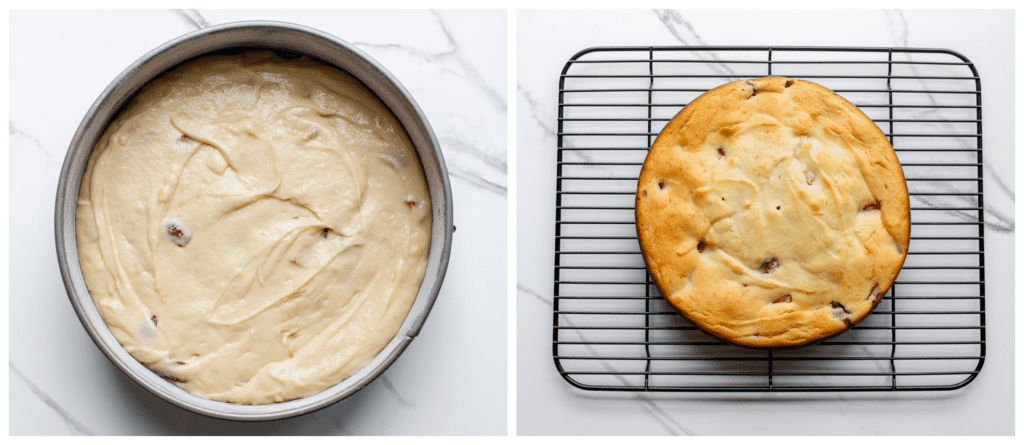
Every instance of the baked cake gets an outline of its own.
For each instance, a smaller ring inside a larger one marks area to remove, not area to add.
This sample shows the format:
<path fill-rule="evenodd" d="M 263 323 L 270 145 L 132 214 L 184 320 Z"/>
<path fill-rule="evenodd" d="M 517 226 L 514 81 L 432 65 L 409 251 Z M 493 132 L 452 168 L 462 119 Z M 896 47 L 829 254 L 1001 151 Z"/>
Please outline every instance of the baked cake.
<path fill-rule="evenodd" d="M 638 237 L 647 268 L 664 296 L 697 326 L 718 337 L 737 344 L 756 347 L 790 347 L 811 343 L 837 334 L 863 319 L 881 300 L 902 267 L 909 244 L 910 220 L 908 191 L 900 163 L 882 131 L 854 105 L 828 89 L 811 82 L 785 77 L 732 82 L 709 91 L 690 103 L 666 125 L 648 153 L 639 178 L 635 208 Z"/>

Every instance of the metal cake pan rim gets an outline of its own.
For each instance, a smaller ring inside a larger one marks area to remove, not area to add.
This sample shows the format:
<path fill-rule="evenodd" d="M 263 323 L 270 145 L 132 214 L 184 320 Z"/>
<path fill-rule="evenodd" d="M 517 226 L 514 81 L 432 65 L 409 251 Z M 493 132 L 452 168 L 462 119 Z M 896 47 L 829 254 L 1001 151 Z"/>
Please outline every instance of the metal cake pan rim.
<path fill-rule="evenodd" d="M 213 26 L 182 35 L 155 48 L 131 64 L 110 83 L 87 111 L 73 138 L 64 161 L 58 185 L 54 218 L 58 263 L 69 299 L 88 334 L 108 359 L 131 380 L 165 401 L 197 413 L 220 419 L 250 421 L 279 419 L 296 416 L 323 408 L 346 398 L 371 382 L 392 364 L 418 333 L 438 296 L 449 261 L 453 229 L 452 196 L 448 174 L 440 147 L 427 118 L 413 98 L 397 79 L 380 64 L 350 44 L 332 35 L 306 26 L 274 21 L 245 21 Z M 214 401 L 189 393 L 159 377 L 129 355 L 111 333 L 98 313 L 85 285 L 79 262 L 74 226 L 76 202 L 82 174 L 95 142 L 106 126 L 140 88 L 171 68 L 191 59 L 216 51 L 239 47 L 272 49 L 308 55 L 336 66 L 357 78 L 381 100 L 400 120 L 414 143 L 428 181 L 433 209 L 431 243 L 426 274 L 414 303 L 395 337 L 362 369 L 339 383 L 319 393 L 291 401 L 262 405 L 245 405 Z M 307 40 L 308 45 L 323 47 L 348 65 L 275 41 L 240 38 L 254 33 L 265 36 Z M 140 74 L 146 69 L 160 68 L 149 74 Z"/>

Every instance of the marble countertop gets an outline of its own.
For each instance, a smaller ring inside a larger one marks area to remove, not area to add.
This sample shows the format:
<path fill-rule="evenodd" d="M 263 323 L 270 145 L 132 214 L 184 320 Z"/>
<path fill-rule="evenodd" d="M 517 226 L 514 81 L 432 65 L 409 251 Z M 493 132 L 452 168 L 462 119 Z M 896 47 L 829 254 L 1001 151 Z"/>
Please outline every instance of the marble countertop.
<path fill-rule="evenodd" d="M 516 148 L 517 249 L 516 268 L 516 434 L 525 435 L 1003 435 L 1014 434 L 1014 154 L 1014 32 L 1012 11 L 755 11 L 739 10 L 717 11 L 615 11 L 581 10 L 573 11 L 517 11 Z M 552 302 L 555 189 L 559 76 L 567 60 L 582 49 L 598 46 L 681 46 L 685 45 L 796 46 L 850 46 L 948 48 L 967 56 L 980 72 L 984 102 L 984 187 L 987 350 L 984 367 L 974 382 L 956 391 L 912 393 L 750 393 L 746 394 L 605 392 L 578 390 L 560 377 L 552 361 Z"/>
<path fill-rule="evenodd" d="M 191 10 L 89 11 L 11 11 L 10 16 L 10 351 L 9 374 L 10 434 L 15 435 L 283 434 L 326 434 L 505 435 L 507 431 L 507 229 L 507 13 L 503 11 L 197 11 Z M 278 20 L 314 27 L 350 42 L 382 64 L 408 89 L 428 117 L 442 148 L 452 182 L 456 231 L 447 275 L 437 301 L 418 338 L 380 378 L 350 398 L 322 410 L 287 420 L 257 423 L 221 421 L 197 415 L 164 402 L 129 381 L 103 355 L 83 329 L 68 301 L 57 264 L 52 223 L 57 182 L 66 150 L 83 116 L 105 87 L 128 65 L 160 44 L 196 29 L 240 20 Z"/>

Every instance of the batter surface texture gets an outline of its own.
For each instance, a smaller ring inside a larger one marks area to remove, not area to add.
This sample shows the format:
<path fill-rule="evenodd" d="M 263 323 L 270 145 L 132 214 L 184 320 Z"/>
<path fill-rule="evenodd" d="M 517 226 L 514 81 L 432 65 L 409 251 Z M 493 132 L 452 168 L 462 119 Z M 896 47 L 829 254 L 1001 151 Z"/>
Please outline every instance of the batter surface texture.
<path fill-rule="evenodd" d="M 431 232 L 431 205 L 421 164 L 403 128 L 384 105 L 358 81 L 341 71 L 304 58 L 285 60 L 265 51 L 207 58 L 188 63 L 154 81 L 111 123 L 92 152 L 81 186 L 76 220 L 80 263 L 92 298 L 112 333 L 131 355 L 164 378 L 199 396 L 241 404 L 263 404 L 300 398 L 325 390 L 360 369 L 393 339 L 411 307 L 425 272 Z"/>
<path fill-rule="evenodd" d="M 902 169 L 893 149 L 880 129 L 855 106 L 825 87 L 788 77 L 731 82 L 708 92 L 691 102 L 664 128 L 650 150 L 639 178 L 636 202 L 637 234 L 647 267 L 664 296 L 697 326 L 722 339 L 746 346 L 773 347 L 802 345 L 835 335 L 861 320 L 879 303 L 901 269 L 909 245 L 910 219 L 908 191 Z"/>

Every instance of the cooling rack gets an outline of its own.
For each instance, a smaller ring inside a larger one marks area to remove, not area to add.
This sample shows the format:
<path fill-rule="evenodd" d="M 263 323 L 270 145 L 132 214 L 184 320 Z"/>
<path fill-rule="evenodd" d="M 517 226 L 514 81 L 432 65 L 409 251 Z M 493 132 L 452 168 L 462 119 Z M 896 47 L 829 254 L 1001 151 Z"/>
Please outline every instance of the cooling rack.
<path fill-rule="evenodd" d="M 553 357 L 558 372 L 572 385 L 589 390 L 722 392 L 903 391 L 951 390 L 967 385 L 980 373 L 985 357 L 985 338 L 981 80 L 973 64 L 961 54 L 945 49 L 795 47 L 604 47 L 582 50 L 565 64 L 559 86 L 553 312 Z M 864 111 L 887 135 L 903 165 L 911 198 L 912 234 L 906 262 L 894 285 L 871 315 L 848 331 L 828 341 L 800 349 L 771 351 L 747 349 L 727 344 L 694 327 L 663 299 L 647 272 L 636 239 L 633 205 L 637 178 L 648 149 L 665 123 L 690 101 L 711 88 L 735 80 L 757 78 L 772 75 L 808 79 L 836 91 Z"/>

